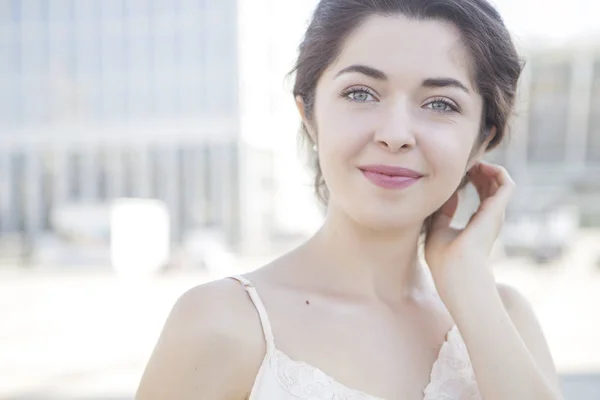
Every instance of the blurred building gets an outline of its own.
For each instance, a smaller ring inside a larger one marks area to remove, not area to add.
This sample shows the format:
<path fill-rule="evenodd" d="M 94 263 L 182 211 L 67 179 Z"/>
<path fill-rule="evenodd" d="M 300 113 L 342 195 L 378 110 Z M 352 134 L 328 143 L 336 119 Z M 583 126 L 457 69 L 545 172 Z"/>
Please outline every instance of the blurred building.
<path fill-rule="evenodd" d="M 117 0 L 102 1 L 50 0 L 1 0 L 0 5 L 2 36 L 2 81 L 3 93 L 0 122 L 3 127 L 30 125 L 37 126 L 52 123 L 92 122 L 105 125 L 125 122 L 214 117 L 224 118 L 235 116 L 237 109 L 237 37 L 236 0 L 214 2 L 206 0 L 143 0 L 139 1 Z"/>
<path fill-rule="evenodd" d="M 531 211 L 556 208 L 569 203 L 579 209 L 582 224 L 588 226 L 600 226 L 600 135 L 600 49 L 590 37 L 556 45 L 538 41 L 529 43 L 525 52 L 526 67 L 520 88 L 516 118 L 509 140 L 499 149 L 490 155 L 493 159 L 506 165 L 511 171 L 519 186 L 513 208 Z"/>
<path fill-rule="evenodd" d="M 163 199 L 169 206 L 172 216 L 174 239 L 179 240 L 186 230 L 203 227 L 222 229 L 229 241 L 235 241 L 239 233 L 239 178 L 238 29 L 236 0 L 138 0 L 134 1 L 120 0 L 0 0 L 0 175 L 0 232 L 4 236 L 21 232 L 34 239 L 52 228 L 52 213 L 66 204 L 86 202 L 106 202 L 119 197 L 149 197 Z"/>

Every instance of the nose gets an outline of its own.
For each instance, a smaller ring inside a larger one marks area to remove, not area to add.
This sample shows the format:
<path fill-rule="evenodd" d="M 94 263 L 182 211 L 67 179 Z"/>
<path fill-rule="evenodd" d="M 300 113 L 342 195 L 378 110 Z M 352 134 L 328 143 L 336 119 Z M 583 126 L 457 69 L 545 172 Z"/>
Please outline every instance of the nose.
<path fill-rule="evenodd" d="M 390 112 L 387 119 L 379 126 L 374 135 L 375 142 L 380 146 L 393 153 L 411 150 L 416 146 L 416 138 L 413 131 L 410 114 L 405 104 L 398 104 Z"/>

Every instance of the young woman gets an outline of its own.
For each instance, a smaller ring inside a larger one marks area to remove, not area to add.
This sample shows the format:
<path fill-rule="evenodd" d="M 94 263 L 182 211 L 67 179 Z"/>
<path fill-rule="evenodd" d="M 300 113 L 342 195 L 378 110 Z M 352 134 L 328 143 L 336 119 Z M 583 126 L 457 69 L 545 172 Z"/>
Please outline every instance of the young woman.
<path fill-rule="evenodd" d="M 497 285 L 485 262 L 502 225 L 504 211 L 515 185 L 503 168 L 480 161 L 483 154 L 504 139 L 522 65 L 498 12 L 485 0 L 321 0 L 302 42 L 296 67 L 294 94 L 303 121 L 302 132 L 313 148 L 316 161 L 316 189 L 328 207 L 323 227 L 300 247 L 253 273 L 200 286 L 183 295 L 174 307 L 146 369 L 137 394 L 137 399 L 386 400 L 553 400 L 561 398 L 555 368 L 541 329 L 526 300 L 512 288 Z M 458 203 L 457 191 L 468 181 L 476 187 L 482 203 L 463 231 L 449 227 Z M 419 263 L 419 245 L 423 237 L 426 266 Z"/>

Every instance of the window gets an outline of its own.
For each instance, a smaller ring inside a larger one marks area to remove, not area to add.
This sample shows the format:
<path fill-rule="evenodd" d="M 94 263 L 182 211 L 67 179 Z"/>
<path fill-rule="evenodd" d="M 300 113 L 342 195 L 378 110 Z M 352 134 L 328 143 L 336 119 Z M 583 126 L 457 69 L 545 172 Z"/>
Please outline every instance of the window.
<path fill-rule="evenodd" d="M 3 10 L 2 16 L 8 16 L 13 23 L 20 22 L 22 18 L 21 1 L 19 0 L 12 0 L 7 2 L 3 7 L 2 12 Z M 6 11 L 6 14 L 3 12 Z"/>
<path fill-rule="evenodd" d="M 178 30 L 176 34 L 177 58 L 179 63 L 183 66 L 192 66 L 196 68 L 201 64 L 202 54 L 203 48 L 201 18 L 197 15 L 193 16 L 181 16 L 182 25 L 178 27 Z"/>
<path fill-rule="evenodd" d="M 101 55 L 101 44 L 99 36 L 90 32 L 88 35 L 77 35 L 74 45 L 75 47 L 74 51 L 76 55 L 77 63 L 77 73 L 90 79 L 99 80 L 102 72 Z"/>
<path fill-rule="evenodd" d="M 126 87 L 125 80 L 121 74 L 116 74 L 114 75 L 109 75 L 104 82 L 102 96 L 103 94 L 103 116 L 105 121 L 120 121 L 125 119 L 127 114 Z"/>
<path fill-rule="evenodd" d="M 39 24 L 48 20 L 48 14 L 49 0 L 20 0 L 21 16 L 21 22 L 28 24 Z"/>
<path fill-rule="evenodd" d="M 0 78 L 0 82 L 2 82 L 2 88 L 5 88 L 0 93 L 0 126 L 14 125 L 18 123 L 20 119 L 21 109 L 21 94 L 19 86 L 17 82 L 9 77 L 5 76 Z M 6 80 L 3 83 L 2 80 Z"/>
<path fill-rule="evenodd" d="M 160 31 L 155 33 L 153 44 L 153 64 L 158 75 L 163 74 L 163 70 L 167 71 L 172 69 L 175 65 L 176 59 L 175 51 L 176 41 L 173 32 L 164 31 Z"/>
<path fill-rule="evenodd" d="M 590 111 L 590 117 L 587 142 L 587 160 L 592 163 L 600 164 L 600 59 L 595 62 L 594 69 L 594 76 L 592 86 L 592 95 Z"/>
<path fill-rule="evenodd" d="M 116 20 L 122 21 L 124 17 L 127 12 L 127 5 L 125 0 L 120 0 L 100 1 L 96 0 L 100 6 L 102 19 L 103 21 Z"/>
<path fill-rule="evenodd" d="M 20 31 L 16 26 L 7 28 L 6 33 L 8 34 L 4 37 L 3 46 L 7 50 L 2 52 L 3 57 L 0 58 L 4 60 L 7 72 L 9 74 L 15 78 L 22 72 L 21 54 L 22 50 Z"/>
<path fill-rule="evenodd" d="M 531 60 L 532 70 L 532 83 L 530 97 L 530 111 L 528 147 L 528 156 L 531 163 L 546 163 L 563 162 L 565 158 L 565 147 L 568 119 L 568 109 L 571 75 L 571 66 L 568 60 L 537 56 Z"/>
<path fill-rule="evenodd" d="M 151 61 L 151 53 L 152 47 L 151 38 L 149 32 L 149 27 L 141 21 L 135 21 L 129 26 L 126 34 L 127 46 L 128 67 L 131 68 L 130 75 L 134 75 L 139 69 L 148 68 Z"/>
<path fill-rule="evenodd" d="M 126 46 L 122 37 L 106 38 L 105 36 L 102 41 L 102 61 L 103 73 L 113 75 L 111 74 L 125 75 L 127 68 L 127 63 Z"/>
<path fill-rule="evenodd" d="M 155 100 L 156 109 L 155 111 L 158 117 L 170 117 L 176 115 L 176 98 L 175 85 L 172 79 L 158 79 L 155 83 L 153 96 Z"/>
<path fill-rule="evenodd" d="M 144 118 L 150 115 L 151 98 L 150 85 L 150 75 L 147 67 L 145 68 L 136 70 L 136 72 L 130 75 L 127 81 L 127 107 L 130 118 Z"/>
<path fill-rule="evenodd" d="M 91 1 L 90 0 L 86 1 L 75 1 L 73 9 L 75 23 L 83 25 L 96 24 L 101 14 L 101 7 L 103 3 L 99 0 L 95 0 Z M 47 0 L 52 1 L 54 0 Z"/>
<path fill-rule="evenodd" d="M 173 13 L 175 10 L 175 5 L 176 1 L 172 0 L 151 0 L 149 1 L 153 16 L 154 15 L 157 16 Z"/>
<path fill-rule="evenodd" d="M 46 109 L 48 96 L 44 89 L 43 82 L 39 79 L 31 79 L 20 87 L 23 95 L 22 101 L 24 122 L 29 123 L 38 123 L 42 121 L 46 118 L 48 113 Z M 71 112 L 73 107 L 75 105 L 71 105 Z"/>
<path fill-rule="evenodd" d="M 123 13 L 126 18 L 131 19 L 147 19 L 149 15 L 149 4 L 148 0 L 139 0 L 135 1 L 127 0 L 123 0 Z"/>
<path fill-rule="evenodd" d="M 183 67 L 180 71 L 179 102 L 180 114 L 186 116 L 198 116 L 201 110 L 201 100 L 204 95 L 202 92 L 202 79 L 200 76 L 200 72 L 192 67 Z"/>
<path fill-rule="evenodd" d="M 59 23 L 63 24 L 68 23 L 74 23 L 74 10 L 75 12 L 74 4 L 77 0 L 48 0 L 48 16 L 50 23 Z"/>
<path fill-rule="evenodd" d="M 49 56 L 46 35 L 44 31 L 44 25 L 37 23 L 30 23 L 23 31 L 21 43 L 21 67 L 24 75 L 39 75 L 47 73 L 49 66 Z"/>

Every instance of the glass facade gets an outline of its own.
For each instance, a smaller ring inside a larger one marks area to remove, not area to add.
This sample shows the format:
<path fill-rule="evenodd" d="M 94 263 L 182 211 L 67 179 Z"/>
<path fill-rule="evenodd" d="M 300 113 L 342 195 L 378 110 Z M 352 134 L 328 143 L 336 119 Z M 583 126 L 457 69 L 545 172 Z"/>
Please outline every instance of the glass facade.
<path fill-rule="evenodd" d="M 118 197 L 158 198 L 166 202 L 172 217 L 174 237 L 179 238 L 186 230 L 208 225 L 225 229 L 230 237 L 235 236 L 238 154 L 236 141 L 238 132 L 237 0 L 0 0 L 0 138 L 4 138 L 0 156 L 0 233 L 26 231 L 33 237 L 40 231 L 53 229 L 50 222 L 53 211 L 71 203 L 106 203 Z M 39 134 L 50 138 L 35 144 L 27 141 Z M 212 138 L 226 138 L 221 143 L 213 143 Z"/>
<path fill-rule="evenodd" d="M 534 163 L 559 163 L 565 160 L 566 139 L 568 128 L 569 99 L 571 83 L 571 64 L 569 59 L 556 59 L 549 57 L 538 56 L 531 59 L 531 73 L 532 79 L 530 93 L 528 152 L 529 162 Z"/>
<path fill-rule="evenodd" d="M 592 92 L 589 127 L 587 141 L 587 161 L 600 166 L 600 59 L 594 63 L 594 76 L 592 86 Z"/>
<path fill-rule="evenodd" d="M 235 0 L 210 1 L 206 0 L 85 0 L 0 0 L 0 50 L 3 55 L 0 66 L 1 101 L 0 126 L 36 125 L 75 119 L 101 123 L 152 119 L 200 117 L 204 114 L 230 116 L 237 112 L 237 81 L 236 10 Z"/>

